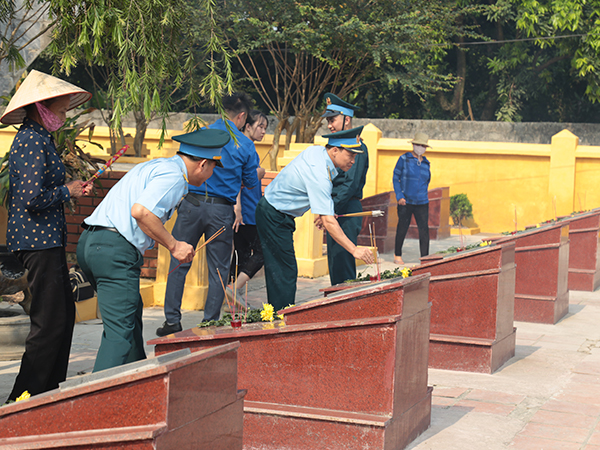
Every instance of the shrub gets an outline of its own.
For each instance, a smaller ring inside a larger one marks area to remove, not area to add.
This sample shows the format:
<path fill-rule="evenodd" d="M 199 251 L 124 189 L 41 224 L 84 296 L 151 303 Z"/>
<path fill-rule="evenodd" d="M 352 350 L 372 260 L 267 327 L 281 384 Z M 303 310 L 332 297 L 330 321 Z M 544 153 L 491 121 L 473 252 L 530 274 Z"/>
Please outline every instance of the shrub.
<path fill-rule="evenodd" d="M 452 218 L 455 226 L 461 226 L 462 220 L 474 217 L 473 216 L 472 211 L 472 205 L 468 198 L 466 194 L 457 194 L 450 197 L 450 215 Z"/>

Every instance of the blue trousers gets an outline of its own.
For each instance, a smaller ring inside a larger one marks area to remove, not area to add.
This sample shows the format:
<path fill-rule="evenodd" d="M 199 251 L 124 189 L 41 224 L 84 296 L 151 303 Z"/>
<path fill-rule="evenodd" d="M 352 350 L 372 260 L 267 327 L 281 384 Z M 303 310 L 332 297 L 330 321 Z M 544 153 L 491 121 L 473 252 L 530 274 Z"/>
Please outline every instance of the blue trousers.
<path fill-rule="evenodd" d="M 218 320 L 224 297 L 224 293 L 219 276 L 219 273 L 225 284 L 229 276 L 233 238 L 233 225 L 235 217 L 233 206 L 229 205 L 202 202 L 197 206 L 184 199 L 179 207 L 177 219 L 172 232 L 175 239 L 184 241 L 196 247 L 203 234 L 206 240 L 224 226 L 226 230 L 205 247 L 206 251 L 209 280 L 209 287 L 204 312 L 204 320 Z M 164 304 L 165 317 L 169 323 L 179 323 L 181 319 L 181 303 L 187 274 L 191 266 L 191 263 L 182 264 L 177 268 L 180 262 L 171 256 L 169 272 Z"/>
<path fill-rule="evenodd" d="M 95 372 L 146 358 L 142 333 L 142 319 L 143 303 L 139 290 L 140 269 L 143 263 L 143 257 L 139 251 L 121 235 L 113 231 L 105 230 L 85 230 L 80 237 L 77 248 L 77 258 L 79 264 L 98 294 L 98 304 L 104 327 L 100 345 L 93 371 Z"/>

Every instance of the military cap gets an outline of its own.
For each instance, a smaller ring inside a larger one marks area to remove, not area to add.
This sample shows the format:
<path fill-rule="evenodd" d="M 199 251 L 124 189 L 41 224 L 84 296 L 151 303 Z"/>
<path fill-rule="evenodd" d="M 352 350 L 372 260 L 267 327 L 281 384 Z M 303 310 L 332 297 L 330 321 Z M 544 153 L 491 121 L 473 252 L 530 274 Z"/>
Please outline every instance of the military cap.
<path fill-rule="evenodd" d="M 327 105 L 326 111 L 323 113 L 322 117 L 331 117 L 336 116 L 341 114 L 345 116 L 354 117 L 354 112 L 360 110 L 360 107 L 355 106 L 342 100 L 334 94 L 330 93 L 326 93 L 324 97 L 326 101 Z"/>
<path fill-rule="evenodd" d="M 180 143 L 179 152 L 190 156 L 208 159 L 216 161 L 218 167 L 223 167 L 221 161 L 221 150 L 230 140 L 230 135 L 226 131 L 217 129 L 204 128 L 185 134 L 174 136 L 172 139 Z"/>
<path fill-rule="evenodd" d="M 323 135 L 324 138 L 328 138 L 328 145 L 334 147 L 343 148 L 354 153 L 365 153 L 361 149 L 361 144 L 360 135 L 364 127 L 358 127 L 329 134 Z"/>

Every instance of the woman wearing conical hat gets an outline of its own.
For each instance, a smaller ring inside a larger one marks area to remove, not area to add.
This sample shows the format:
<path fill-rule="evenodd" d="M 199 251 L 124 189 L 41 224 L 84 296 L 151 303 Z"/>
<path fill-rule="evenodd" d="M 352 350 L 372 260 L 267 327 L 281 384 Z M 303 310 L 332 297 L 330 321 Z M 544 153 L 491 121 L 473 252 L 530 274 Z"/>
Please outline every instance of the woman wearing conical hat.
<path fill-rule="evenodd" d="M 75 317 L 75 309 L 69 277 L 65 251 L 66 241 L 66 229 L 64 206 L 71 198 L 86 195 L 91 188 L 84 188 L 81 180 L 65 183 L 65 167 L 57 152 L 51 132 L 58 130 L 65 123 L 67 111 L 81 105 L 91 98 L 91 94 L 67 82 L 37 71 L 32 71 L 23 82 L 11 100 L 0 121 L 5 124 L 22 124 L 11 146 L 9 158 L 9 170 L 10 182 L 8 201 L 9 218 L 7 232 L 7 245 L 28 271 L 28 281 L 32 296 L 30 315 L 31 327 L 18 376 L 8 400 L 14 400 L 25 391 L 33 395 L 57 388 L 59 383 L 65 381 Z"/>

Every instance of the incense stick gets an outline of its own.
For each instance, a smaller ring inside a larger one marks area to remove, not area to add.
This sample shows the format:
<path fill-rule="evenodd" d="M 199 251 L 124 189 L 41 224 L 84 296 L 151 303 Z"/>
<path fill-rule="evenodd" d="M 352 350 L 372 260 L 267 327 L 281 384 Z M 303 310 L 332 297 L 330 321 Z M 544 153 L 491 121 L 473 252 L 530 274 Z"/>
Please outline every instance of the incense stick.
<path fill-rule="evenodd" d="M 201 249 L 225 231 L 225 226 L 224 226 L 216 232 L 207 240 L 201 245 L 196 248 L 195 252 L 199 251 Z M 179 263 L 178 265 L 171 270 L 168 274 L 168 276 L 172 274 L 175 270 L 183 264 L 184 263 Z"/>
<path fill-rule="evenodd" d="M 377 277 L 378 281 L 381 281 L 380 272 L 380 262 L 379 255 L 377 247 L 375 247 L 376 249 L 376 255 L 377 259 L 376 263 L 377 271 Z M 373 223 L 373 232 L 376 236 L 375 229 L 375 223 Z"/>
<path fill-rule="evenodd" d="M 218 268 L 216 269 L 219 276 L 220 281 L 222 285 L 222 287 L 224 291 L 224 296 L 230 309 L 236 310 L 234 309 L 236 308 L 232 308 L 228 298 L 226 294 L 226 289 L 221 276 L 219 269 Z M 235 316 L 233 316 L 233 319 L 235 319 Z"/>
<path fill-rule="evenodd" d="M 335 217 L 367 217 L 371 216 L 376 217 L 380 217 L 384 216 L 384 211 L 380 210 L 374 210 L 372 211 L 365 211 L 361 212 L 344 214 L 338 215 Z"/>
<path fill-rule="evenodd" d="M 84 182 L 83 187 L 85 187 L 91 183 L 95 180 L 109 167 L 128 150 L 129 146 L 130 145 L 126 145 L 122 148 L 106 162 L 104 166 L 99 170 L 88 180 Z"/>
<path fill-rule="evenodd" d="M 245 309 L 244 314 L 245 312 L 244 320 L 246 324 L 247 322 L 248 303 L 248 301 L 247 303 L 248 289 L 248 282 L 246 282 L 245 287 Z"/>

